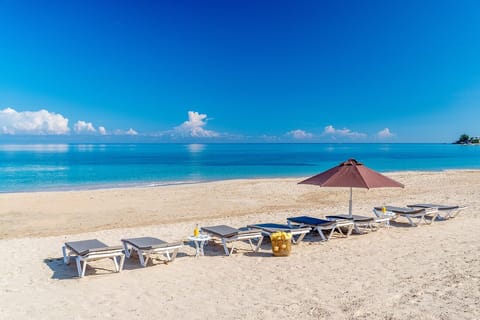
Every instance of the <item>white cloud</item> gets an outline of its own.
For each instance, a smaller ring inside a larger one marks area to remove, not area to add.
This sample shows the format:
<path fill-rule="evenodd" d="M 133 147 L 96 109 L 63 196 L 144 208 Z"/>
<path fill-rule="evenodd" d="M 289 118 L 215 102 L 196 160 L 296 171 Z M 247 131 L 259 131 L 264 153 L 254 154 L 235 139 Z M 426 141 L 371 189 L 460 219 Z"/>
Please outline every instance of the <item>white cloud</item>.
<path fill-rule="evenodd" d="M 377 136 L 380 138 L 389 138 L 395 135 L 391 132 L 389 128 L 386 128 L 382 130 L 377 133 Z"/>
<path fill-rule="evenodd" d="M 324 134 L 335 136 L 345 137 L 356 138 L 363 138 L 367 136 L 365 133 L 361 133 L 352 131 L 351 130 L 346 128 L 340 129 L 336 129 L 331 125 L 324 127 Z"/>
<path fill-rule="evenodd" d="M 307 132 L 303 130 L 298 129 L 296 130 L 288 131 L 286 135 L 290 136 L 296 139 L 305 139 L 312 138 L 313 136 L 312 134 Z"/>
<path fill-rule="evenodd" d="M 125 133 L 128 135 L 138 135 L 138 132 L 132 128 L 131 128 Z"/>
<path fill-rule="evenodd" d="M 126 131 L 124 130 L 118 129 L 114 131 L 114 134 L 117 135 L 129 135 L 134 136 L 138 135 L 138 132 L 132 128 L 130 128 L 130 129 Z"/>
<path fill-rule="evenodd" d="M 77 121 L 74 126 L 74 131 L 79 134 L 86 133 L 95 133 L 96 131 L 96 130 L 92 123 L 83 121 L 79 120 L 81 121 Z"/>
<path fill-rule="evenodd" d="M 101 126 L 99 126 L 98 129 L 99 134 L 102 135 L 106 135 L 107 133 L 107 131 L 105 127 Z"/>
<path fill-rule="evenodd" d="M 203 128 L 207 123 L 207 115 L 192 111 L 188 111 L 188 120 L 183 123 L 179 126 L 175 127 L 172 132 L 172 135 L 178 135 L 184 137 L 203 137 L 201 138 L 209 137 L 207 138 L 214 137 L 218 137 L 220 133 L 214 132 L 216 131 L 207 130 Z"/>
<path fill-rule="evenodd" d="M 37 111 L 26 111 L 18 112 L 11 108 L 0 110 L 0 134 L 7 134 L 14 135 L 18 134 L 39 135 L 61 135 L 69 133 L 70 129 L 67 124 L 69 120 L 62 115 L 51 112 L 44 109 Z"/>

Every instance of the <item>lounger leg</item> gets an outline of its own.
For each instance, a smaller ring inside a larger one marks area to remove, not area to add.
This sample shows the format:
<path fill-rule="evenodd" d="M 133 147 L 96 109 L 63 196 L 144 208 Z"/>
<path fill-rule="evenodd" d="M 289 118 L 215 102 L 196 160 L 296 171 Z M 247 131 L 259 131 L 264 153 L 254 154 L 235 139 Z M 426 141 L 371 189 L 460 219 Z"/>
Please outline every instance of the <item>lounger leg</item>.
<path fill-rule="evenodd" d="M 167 251 L 166 250 L 165 254 L 168 261 L 171 261 L 172 260 L 169 252 Z"/>
<path fill-rule="evenodd" d="M 86 271 L 86 267 L 87 263 L 86 261 L 83 261 L 82 272 L 82 277 L 84 277 Z"/>
<path fill-rule="evenodd" d="M 76 255 L 75 260 L 77 268 L 78 275 L 79 277 L 83 277 L 82 267 L 81 265 L 80 258 L 81 257 L 77 256 Z"/>
<path fill-rule="evenodd" d="M 143 254 L 143 252 L 141 250 L 137 249 L 135 250 L 137 251 L 140 263 L 143 267 L 146 267 L 146 262 L 148 262 L 144 259 Z M 148 256 L 147 259 L 148 261 Z"/>
<path fill-rule="evenodd" d="M 424 224 L 428 224 L 426 220 L 425 215 L 424 215 L 420 217 L 418 225 L 419 224 L 420 225 L 423 221 Z"/>
<path fill-rule="evenodd" d="M 341 226 L 336 226 L 338 227 L 333 228 L 333 232 L 335 229 L 343 236 L 345 236 L 345 234 L 343 232 L 341 228 Z"/>
<path fill-rule="evenodd" d="M 322 239 L 322 241 L 326 241 L 328 240 L 323 233 L 323 230 L 319 227 L 317 227 L 315 228 L 321 237 Z"/>
<path fill-rule="evenodd" d="M 258 241 L 257 246 L 256 246 L 254 251 L 257 252 L 259 249 L 261 245 L 263 240 L 263 236 L 261 237 L 260 237 Z"/>
<path fill-rule="evenodd" d="M 355 222 L 354 224 L 354 228 L 355 232 L 359 234 L 360 234 L 364 232 L 361 232 L 357 224 Z"/>
<path fill-rule="evenodd" d="M 123 243 L 125 255 L 128 258 L 132 257 L 131 256 L 131 249 L 129 249 L 127 243 L 125 242 Z"/>
<path fill-rule="evenodd" d="M 256 251 L 255 247 L 252 242 L 252 239 L 248 239 L 248 241 L 252 250 L 252 251 Z"/>
<path fill-rule="evenodd" d="M 195 258 L 196 257 L 200 256 L 198 255 L 203 255 L 203 241 L 193 241 L 195 246 L 196 252 Z"/>
<path fill-rule="evenodd" d="M 115 265 L 115 268 L 116 272 L 119 272 L 119 266 L 117 261 L 117 257 L 112 257 L 112 259 Z"/>
<path fill-rule="evenodd" d="M 222 239 L 222 245 L 223 243 L 224 250 L 227 256 L 231 255 L 230 254 L 229 251 L 227 247 L 226 240 L 224 239 Z M 233 251 L 234 246 L 232 244 L 232 253 Z"/>
<path fill-rule="evenodd" d="M 298 238 L 295 241 L 292 235 L 292 239 L 293 243 L 295 243 L 296 244 L 301 242 L 304 238 L 306 234 L 305 233 L 301 233 L 303 234 L 300 234 Z M 323 235 L 323 232 L 322 233 Z"/>
<path fill-rule="evenodd" d="M 86 269 L 86 266 L 87 264 L 85 260 L 84 259 L 83 264 L 82 266 L 82 260 L 80 256 L 76 256 L 78 257 L 75 257 L 77 268 L 78 273 L 79 277 L 84 277 Z"/>
<path fill-rule="evenodd" d="M 66 249 L 67 251 L 66 246 L 62 246 L 63 258 L 64 263 L 67 265 L 70 263 L 70 257 L 71 256 L 67 255 Z"/>
<path fill-rule="evenodd" d="M 145 254 L 144 267 L 146 267 L 148 263 L 148 261 L 150 258 L 150 253 L 148 252 L 144 253 L 146 252 L 141 252 Z"/>
<path fill-rule="evenodd" d="M 337 227 L 333 227 L 335 228 L 332 228 L 326 240 L 330 240 L 333 235 L 335 231 L 336 228 L 340 233 L 341 234 L 343 235 L 342 231 Z"/>
<path fill-rule="evenodd" d="M 120 257 L 120 261 L 119 270 L 118 272 L 121 272 L 123 269 L 123 267 L 125 259 L 125 255 L 121 255 Z"/>
<path fill-rule="evenodd" d="M 173 261 L 174 261 L 177 255 L 178 251 L 178 249 L 175 249 L 172 254 L 171 258 L 168 260 Z"/>
<path fill-rule="evenodd" d="M 346 237 L 348 238 L 351 234 L 353 230 L 353 225 L 349 225 L 347 231 Z"/>
<path fill-rule="evenodd" d="M 252 251 L 257 252 L 260 247 L 263 240 L 263 235 L 261 238 L 257 240 L 257 245 L 253 245 L 252 239 L 248 239 L 250 246 L 252 250 Z"/>

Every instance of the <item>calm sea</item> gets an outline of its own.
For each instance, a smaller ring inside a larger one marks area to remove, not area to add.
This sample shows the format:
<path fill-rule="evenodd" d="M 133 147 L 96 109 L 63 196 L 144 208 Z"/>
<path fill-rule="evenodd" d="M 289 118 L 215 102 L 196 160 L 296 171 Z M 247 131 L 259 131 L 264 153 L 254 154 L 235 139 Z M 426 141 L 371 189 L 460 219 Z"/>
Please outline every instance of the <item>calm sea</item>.
<path fill-rule="evenodd" d="M 313 175 L 329 168 L 349 158 L 355 158 L 369 167 L 382 172 L 411 170 L 480 169 L 480 146 L 466 146 L 446 144 L 53 144 L 9 145 L 0 145 L 0 192 L 14 192 L 48 190 L 64 190 L 159 185 L 239 178 L 288 177 L 300 177 Z"/>

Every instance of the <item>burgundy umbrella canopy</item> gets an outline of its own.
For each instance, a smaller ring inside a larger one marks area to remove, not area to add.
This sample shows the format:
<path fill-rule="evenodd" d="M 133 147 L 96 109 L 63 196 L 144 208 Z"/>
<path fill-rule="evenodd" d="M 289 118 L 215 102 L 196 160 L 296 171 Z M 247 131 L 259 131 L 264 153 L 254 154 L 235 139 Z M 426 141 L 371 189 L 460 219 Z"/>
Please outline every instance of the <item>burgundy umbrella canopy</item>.
<path fill-rule="evenodd" d="M 404 187 L 404 185 L 379 173 L 368 168 L 354 159 L 350 159 L 334 167 L 298 183 L 301 184 L 310 184 L 322 187 L 350 187 L 349 214 L 351 217 L 352 213 L 352 188 L 364 188 L 368 189 L 372 188 L 393 187 Z"/>

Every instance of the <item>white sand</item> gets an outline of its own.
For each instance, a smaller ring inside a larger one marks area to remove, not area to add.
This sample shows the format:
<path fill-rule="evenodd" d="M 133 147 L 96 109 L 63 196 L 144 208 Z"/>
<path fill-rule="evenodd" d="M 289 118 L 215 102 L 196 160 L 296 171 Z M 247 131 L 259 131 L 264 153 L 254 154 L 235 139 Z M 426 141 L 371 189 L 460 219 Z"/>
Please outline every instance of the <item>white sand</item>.
<path fill-rule="evenodd" d="M 248 180 L 153 188 L 41 193 L 0 194 L 0 247 L 3 257 L 0 261 L 0 319 L 134 319 L 173 318 L 200 319 L 207 318 L 246 319 L 266 318 L 343 319 L 480 319 L 480 171 L 449 171 L 433 173 L 394 173 L 388 175 L 405 184 L 405 189 L 354 190 L 354 210 L 356 214 L 371 215 L 372 206 L 387 204 L 404 206 L 409 203 L 428 202 L 468 205 L 468 209 L 454 219 L 416 228 L 399 226 L 346 238 L 335 238 L 328 242 L 320 242 L 318 236 L 308 236 L 304 242 L 293 248 L 290 257 L 272 257 L 267 242 L 259 253 L 251 253 L 243 243 L 234 255 L 226 257 L 219 245 L 207 245 L 205 257 L 194 258 L 194 248 L 187 243 L 173 263 L 165 264 L 157 260 L 142 269 L 136 260 L 127 260 L 123 273 L 113 273 L 113 263 L 109 260 L 94 262 L 83 279 L 76 278 L 75 264 L 65 266 L 61 260 L 61 245 L 66 241 L 94 238 L 116 245 L 123 237 L 154 236 L 169 241 L 186 239 L 197 221 L 201 225 L 227 224 L 237 227 L 259 222 L 285 222 L 285 217 L 302 214 L 319 215 L 346 212 L 348 204 L 348 189 L 326 189 L 296 184 L 297 179 Z"/>

